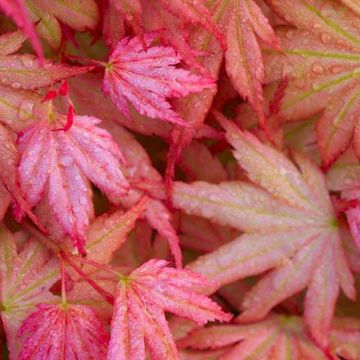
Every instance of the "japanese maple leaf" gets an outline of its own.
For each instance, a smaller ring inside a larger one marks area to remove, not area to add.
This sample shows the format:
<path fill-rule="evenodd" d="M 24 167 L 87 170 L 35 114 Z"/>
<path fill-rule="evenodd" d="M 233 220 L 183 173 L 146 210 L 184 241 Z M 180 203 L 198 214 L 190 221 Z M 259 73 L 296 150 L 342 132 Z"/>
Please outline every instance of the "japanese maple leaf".
<path fill-rule="evenodd" d="M 72 360 L 79 359 L 99 360 L 105 357 L 109 337 L 105 330 L 103 325 L 97 317 L 94 311 L 89 307 L 85 305 L 80 305 L 67 303 L 63 304 L 38 304 L 35 312 L 31 313 L 29 317 L 24 321 L 17 335 L 25 339 L 22 349 L 18 360 L 43 359 L 59 360 L 66 359 Z"/>
<path fill-rule="evenodd" d="M 84 31 L 95 28 L 99 20 L 99 10 L 95 0 L 64 0 L 60 1 L 56 0 L 26 0 L 27 10 L 32 21 L 37 23 L 36 30 L 40 37 L 47 41 L 52 48 L 57 49 L 60 47 L 62 40 L 62 32 L 61 23 L 64 24 L 77 31 Z"/>
<path fill-rule="evenodd" d="M 202 276 L 187 270 L 174 269 L 166 267 L 168 262 L 152 259 L 126 276 L 122 276 L 117 286 L 113 317 L 111 325 L 111 334 L 107 359 L 145 359 L 145 339 L 152 359 L 178 359 L 177 350 L 168 326 L 164 313 L 166 311 L 191 319 L 200 324 L 213 320 L 227 321 L 232 317 L 223 312 L 220 307 L 205 296 L 196 294 L 190 290 L 192 286 L 206 283 L 206 279 Z"/>
<path fill-rule="evenodd" d="M 308 160 L 299 154 L 293 153 L 298 168 L 286 157 L 269 146 L 263 144 L 252 134 L 240 131 L 237 127 L 218 114 L 219 119 L 226 130 L 226 137 L 235 149 L 234 154 L 239 164 L 248 174 L 253 183 L 240 181 L 223 183 L 216 185 L 200 182 L 190 184 L 176 183 L 174 191 L 174 205 L 188 213 L 203 216 L 221 224 L 232 226 L 247 233 L 207 255 L 201 257 L 189 266 L 194 270 L 207 275 L 215 285 L 209 292 L 236 280 L 249 276 L 268 272 L 245 297 L 241 319 L 249 321 L 261 319 L 278 303 L 308 287 L 305 303 L 305 319 L 313 336 L 322 347 L 326 347 L 328 333 L 340 287 L 350 299 L 355 297 L 354 281 L 345 256 L 336 219 L 321 171 Z"/>
<path fill-rule="evenodd" d="M 23 193 L 19 185 L 19 177 L 17 171 L 17 166 L 19 159 L 19 155 L 16 148 L 12 135 L 5 127 L 0 124 L 0 181 L 1 197 L 2 203 L 0 212 L 2 217 L 6 211 L 10 201 L 10 194 L 14 202 L 14 214 L 16 219 L 20 221 L 25 214 L 42 230 L 44 231 L 43 225 L 39 221 L 37 217 L 32 213 L 31 208 L 26 201 Z"/>
<path fill-rule="evenodd" d="M 223 325 L 201 328 L 192 332 L 186 337 L 180 340 L 178 344 L 181 348 L 188 347 L 195 349 L 224 349 L 221 358 L 223 360 L 253 359 L 258 360 L 262 359 L 275 360 L 287 359 L 300 360 L 304 359 L 311 360 L 325 360 L 330 358 L 330 353 L 326 353 L 313 342 L 306 332 L 306 328 L 301 318 L 295 316 L 283 315 L 271 315 L 266 319 L 257 323 L 246 325 Z M 355 321 L 350 327 L 351 321 L 348 321 L 347 327 L 343 333 L 339 330 L 332 330 L 331 335 L 334 347 L 331 351 L 335 357 L 340 342 L 347 339 L 347 348 L 337 354 L 350 354 L 352 338 L 354 340 L 358 339 L 360 329 L 353 326 L 357 323 Z M 335 320 L 338 327 L 341 322 L 347 320 L 339 318 Z M 349 355 L 346 359 L 351 360 L 355 360 L 356 357 Z"/>
<path fill-rule="evenodd" d="M 0 231 L 0 287 L 1 317 L 7 337 L 7 344 L 10 351 L 10 359 L 18 359 L 18 354 L 20 350 L 20 343 L 17 334 L 19 328 L 21 324 L 38 303 L 56 301 L 57 297 L 52 294 L 49 290 L 52 285 L 58 280 L 59 276 L 58 263 L 49 253 L 42 244 L 33 239 L 27 240 L 20 252 L 17 251 L 15 241 L 13 235 L 1 224 Z"/>
<path fill-rule="evenodd" d="M 349 226 L 353 237 L 358 247 L 360 248 L 360 183 L 359 179 L 360 171 L 360 166 L 353 152 L 348 151 L 338 159 L 329 170 L 328 175 L 327 173 L 328 186 L 331 191 L 340 192 L 340 200 L 339 198 L 340 211 L 343 211 L 346 215 Z"/>
<path fill-rule="evenodd" d="M 318 143 L 324 166 L 328 168 L 350 145 L 354 135 L 355 150 L 358 152 L 359 135 L 357 117 L 360 107 L 359 67 L 360 35 L 359 29 L 356 25 L 359 21 L 359 16 L 337 1 L 328 0 L 324 1 L 312 0 L 296 1 L 276 1 L 268 0 L 269 5 L 288 22 L 297 27 L 290 29 L 286 27 L 278 29 L 277 34 L 284 52 L 286 56 L 265 52 L 267 82 L 279 80 L 287 77 L 287 85 L 277 115 L 283 122 L 308 118 L 313 114 L 321 112 L 321 117 L 318 123 L 317 132 Z"/>
<path fill-rule="evenodd" d="M 96 90 L 96 86 L 100 85 L 98 76 L 91 74 L 87 74 L 72 80 L 70 90 L 73 99 L 76 105 L 77 110 L 81 113 L 94 115 L 104 120 L 102 124 L 111 134 L 121 150 L 128 165 L 121 168 L 130 184 L 130 189 L 127 195 L 120 199 L 110 199 L 118 203 L 119 201 L 123 205 L 128 208 L 132 206 L 145 194 L 150 198 L 148 204 L 145 215 L 151 226 L 159 232 L 164 239 L 168 240 L 175 258 L 178 265 L 181 263 L 181 254 L 176 233 L 171 223 L 172 217 L 170 212 L 164 204 L 165 196 L 165 190 L 163 180 L 159 173 L 154 167 L 149 156 L 145 150 L 135 138 L 117 123 L 120 122 L 138 132 L 146 134 L 156 134 L 163 137 L 167 136 L 169 132 L 168 124 L 156 119 L 145 118 L 129 120 L 124 117 L 119 111 L 101 92 Z M 98 101 L 93 102 L 94 95 Z"/>
<path fill-rule="evenodd" d="M 35 31 L 27 9 L 25 5 L 25 0 L 0 0 L 0 8 L 7 16 L 11 17 L 18 27 L 23 30 L 26 35 L 28 36 L 35 51 L 40 61 L 44 60 L 43 50 L 41 44 Z"/>
<path fill-rule="evenodd" d="M 177 234 L 172 224 L 172 215 L 164 203 L 165 198 L 165 189 L 162 177 L 152 164 L 150 157 L 145 150 L 127 131 L 116 124 L 107 124 L 105 125 L 121 149 L 127 164 L 127 168 L 123 168 L 124 173 L 129 181 L 131 187 L 129 191 L 120 201 L 124 206 L 129 207 L 133 206 L 145 193 L 149 198 L 145 215 L 148 222 L 162 237 L 168 241 L 171 251 L 174 256 L 175 262 L 178 267 L 181 267 L 182 261 L 182 255 Z"/>
<path fill-rule="evenodd" d="M 108 30 L 108 35 L 109 43 L 112 47 L 116 45 L 114 40 L 120 40 L 116 33 L 119 29 L 124 28 L 124 21 L 125 22 L 130 24 L 134 32 L 142 41 L 144 36 L 142 26 L 142 21 L 141 17 L 142 13 L 142 8 L 140 0 L 109 0 L 109 5 L 107 8 L 109 18 L 116 16 L 116 22 L 114 21 L 113 25 L 110 29 L 110 24 L 106 25 Z M 113 36 L 115 32 L 115 38 Z M 119 24 L 119 19 L 120 21 L 120 27 Z M 123 23 L 121 24 L 122 19 Z"/>
<path fill-rule="evenodd" d="M 186 70 L 175 67 L 181 60 L 172 47 L 160 46 L 151 46 L 157 35 L 153 33 L 144 35 L 144 40 L 147 50 L 144 49 L 139 38 L 123 38 L 116 46 L 112 53 L 106 66 L 103 88 L 104 92 L 109 95 L 114 103 L 125 115 L 129 116 L 128 99 L 139 112 L 152 118 L 159 118 L 170 122 L 184 124 L 184 120 L 172 109 L 166 98 L 183 97 L 191 93 L 198 92 L 206 88 L 213 87 L 213 80 L 195 75 Z"/>
<path fill-rule="evenodd" d="M 42 66 L 34 56 L 28 54 L 22 55 L 14 55 L 0 55 L 0 80 L 3 85 L 9 86 L 16 90 L 20 89 L 33 90 L 40 88 L 49 86 L 61 80 L 90 71 L 94 67 L 87 66 L 81 67 L 73 66 L 69 66 L 62 64 L 54 64 L 47 60 Z"/>
<path fill-rule="evenodd" d="M 32 125 L 25 130 L 19 138 L 18 145 L 21 157 L 19 167 L 20 186 L 24 191 L 26 199 L 31 206 L 36 206 L 45 195 L 48 200 L 49 204 L 59 224 L 65 233 L 70 236 L 74 244 L 80 252 L 84 252 L 89 217 L 92 211 L 91 191 L 88 185 L 87 178 L 100 188 L 107 196 L 117 199 L 123 196 L 128 190 L 128 184 L 121 171 L 120 164 L 123 160 L 121 153 L 108 132 L 96 126 L 101 120 L 93 117 L 75 116 L 71 128 L 65 131 L 62 127 L 60 115 L 60 121 L 51 122 L 44 120 Z"/>
<path fill-rule="evenodd" d="M 262 108 L 264 100 L 263 99 L 262 84 L 265 80 L 265 76 L 260 47 L 257 36 L 273 48 L 279 50 L 279 45 L 275 34 L 266 18 L 256 3 L 252 0 L 218 0 L 212 4 L 211 10 L 214 14 L 214 19 L 225 28 L 227 36 L 227 47 L 225 53 L 216 42 L 210 40 L 209 35 L 196 29 L 191 35 L 189 43 L 195 48 L 203 52 L 209 52 L 213 55 L 202 57 L 201 63 L 213 77 L 217 79 L 223 55 L 225 56 L 225 67 L 232 84 L 241 96 L 249 102 L 256 112 L 263 126 L 265 119 Z M 177 100 L 175 106 L 183 118 L 190 120 L 191 124 L 195 129 L 203 123 L 216 92 L 210 90 L 206 90 L 198 94 L 192 95 L 183 100 Z M 190 142 L 194 135 L 193 128 L 189 129 L 174 129 L 172 136 L 172 147 L 169 155 L 167 173 L 168 180 L 174 175 L 175 164 L 179 159 L 181 152 Z"/>

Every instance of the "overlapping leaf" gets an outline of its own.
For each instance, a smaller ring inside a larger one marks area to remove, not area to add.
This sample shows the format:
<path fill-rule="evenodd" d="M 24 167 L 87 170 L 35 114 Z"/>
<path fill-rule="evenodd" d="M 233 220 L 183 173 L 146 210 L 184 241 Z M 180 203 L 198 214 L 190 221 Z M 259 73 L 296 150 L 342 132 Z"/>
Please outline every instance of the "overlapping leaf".
<path fill-rule="evenodd" d="M 50 62 L 46 62 L 43 66 L 31 55 L 25 54 L 27 55 L 14 55 L 0 56 L 0 80 L 2 84 L 12 87 L 14 89 L 29 89 L 33 90 L 51 85 L 63 79 L 88 72 L 92 68 L 87 66 L 81 67 L 73 67 L 60 64 L 53 64 Z"/>
<path fill-rule="evenodd" d="M 180 340 L 178 344 L 182 347 L 189 347 L 195 349 L 224 349 L 222 355 L 218 359 L 227 360 L 240 360 L 244 359 L 265 360 L 280 360 L 285 359 L 300 360 L 304 359 L 311 360 L 322 360 L 329 359 L 330 354 L 326 353 L 314 343 L 308 335 L 302 319 L 295 316 L 277 315 L 272 315 L 260 322 L 249 325 L 222 325 L 209 327 L 193 331 L 185 338 Z M 340 355 L 344 356 L 347 360 L 355 360 L 359 354 L 355 342 L 359 337 L 360 326 L 358 322 L 351 319 L 343 319 L 339 318 L 334 321 L 331 333 L 331 352 L 333 356 Z"/>
<path fill-rule="evenodd" d="M 318 343 L 324 348 L 327 343 L 327 336 L 340 286 L 351 299 L 355 297 L 354 281 L 342 247 L 339 231 L 322 173 L 308 160 L 298 154 L 294 154 L 298 168 L 282 154 L 268 146 L 262 144 L 251 134 L 242 132 L 219 115 L 221 121 L 227 132 L 227 139 L 235 149 L 234 154 L 241 167 L 245 169 L 254 184 L 247 182 L 224 182 L 218 185 L 213 185 L 203 182 L 196 182 L 192 184 L 177 183 L 174 190 L 174 204 L 188 213 L 203 216 L 219 223 L 232 226 L 248 233 L 210 253 L 201 257 L 191 264 L 191 268 L 208 276 L 215 285 L 207 292 L 213 291 L 226 284 L 245 277 L 269 271 L 247 295 L 243 303 L 244 311 L 241 318 L 248 321 L 262 318 L 278 303 L 308 287 L 305 303 L 305 320 Z"/>
<path fill-rule="evenodd" d="M 121 279 L 118 285 L 111 328 L 111 336 L 107 358 L 112 360 L 145 359 L 145 340 L 152 359 L 178 359 L 177 351 L 164 314 L 165 310 L 183 317 L 189 318 L 200 324 L 213 320 L 227 321 L 232 317 L 222 312 L 219 306 L 203 295 L 198 295 L 190 290 L 192 286 L 207 283 L 205 278 L 188 270 L 177 270 L 166 267 L 167 262 L 159 260 L 151 260 Z"/>
<path fill-rule="evenodd" d="M 128 99 L 140 113 L 153 118 L 158 118 L 175 123 L 184 123 L 180 116 L 172 109 L 166 98 L 183 97 L 191 93 L 198 92 L 214 85 L 212 80 L 195 75 L 186 70 L 174 67 L 180 63 L 180 58 L 171 47 L 159 46 L 151 46 L 157 35 L 153 33 L 144 35 L 144 41 L 147 48 L 146 52 L 139 38 L 126 38 L 120 41 L 112 52 L 106 67 L 103 89 L 106 94 L 110 96 L 114 103 L 125 115 L 129 116 Z"/>
<path fill-rule="evenodd" d="M 70 236 L 74 244 L 80 251 L 84 252 L 88 224 L 93 205 L 91 199 L 92 193 L 87 178 L 95 184 L 109 197 L 117 200 L 124 195 L 128 189 L 128 184 L 121 171 L 120 164 L 123 160 L 119 149 L 108 132 L 95 126 L 101 121 L 95 117 L 75 116 L 73 126 L 67 131 L 63 131 L 61 121 L 54 124 L 44 121 L 36 123 L 25 130 L 19 140 L 19 148 L 21 156 L 19 167 L 20 185 L 26 195 L 27 200 L 31 206 L 36 206 L 45 195 L 48 199 L 49 204 L 59 224 L 66 234 Z"/>
<path fill-rule="evenodd" d="M 36 29 L 39 36 L 48 42 L 53 49 L 58 49 L 60 47 L 62 39 L 62 33 L 60 24 L 62 23 L 77 31 L 83 31 L 95 28 L 99 20 L 99 12 L 97 4 L 94 0 L 64 0 L 60 1 L 56 0 L 25 0 L 30 17 L 33 22 L 38 22 Z"/>
<path fill-rule="evenodd" d="M 108 341 L 108 335 L 105 330 L 103 325 L 99 320 L 93 310 L 89 307 L 84 305 L 68 304 L 56 304 L 52 305 L 44 304 L 39 304 L 36 309 L 24 322 L 19 330 L 19 336 L 25 338 L 23 347 L 18 360 L 43 359 L 70 359 L 68 360 L 83 359 L 96 360 L 105 358 Z"/>
<path fill-rule="evenodd" d="M 17 332 L 21 324 L 33 309 L 35 305 L 44 302 L 56 301 L 56 297 L 50 293 L 49 289 L 58 280 L 59 274 L 57 262 L 40 243 L 32 239 L 28 240 L 24 245 L 21 251 L 17 253 L 15 242 L 11 233 L 2 225 L 0 236 L 0 269 L 1 297 L 1 315 L 4 327 L 7 337 L 7 342 L 10 353 L 10 359 L 16 359 L 20 349 L 20 344 Z"/>
<path fill-rule="evenodd" d="M 288 78 L 288 83 L 277 116 L 284 121 L 303 119 L 321 111 L 323 112 L 318 124 L 318 142 L 324 166 L 329 167 L 350 144 L 357 124 L 356 120 L 360 105 L 359 68 L 360 34 L 358 26 L 359 16 L 339 2 L 330 0 L 322 1 L 315 0 L 293 1 L 285 1 L 269 0 L 268 2 L 274 10 L 288 22 L 298 28 L 280 28 L 277 32 L 285 55 L 270 53 L 266 54 L 266 69 L 268 82 Z"/>
<path fill-rule="evenodd" d="M 152 165 L 151 160 L 143 147 L 124 129 L 114 124 L 107 124 L 107 127 L 121 148 L 128 166 L 123 169 L 130 184 L 131 188 L 128 193 L 121 201 L 124 206 L 131 207 L 145 194 L 150 197 L 147 206 L 145 216 L 151 226 L 158 231 L 161 236 L 168 241 L 171 251 L 174 256 L 176 265 L 180 267 L 182 263 L 182 256 L 179 244 L 179 240 L 172 224 L 172 217 L 170 212 L 164 203 L 165 197 L 165 190 L 161 175 Z"/>
<path fill-rule="evenodd" d="M 19 28 L 24 31 L 24 32 L 29 38 L 31 42 L 33 47 L 37 54 L 41 62 L 43 59 L 43 53 L 41 45 L 36 33 L 35 32 L 34 27 L 32 23 L 27 9 L 25 5 L 25 0 L 0 0 L 0 7 L 6 15 L 10 16 Z"/>
<path fill-rule="evenodd" d="M 219 0 L 210 2 L 214 20 L 225 29 L 227 36 L 227 47 L 225 53 L 225 63 L 226 71 L 234 87 L 244 99 L 248 100 L 256 112 L 260 121 L 264 127 L 265 119 L 262 109 L 263 103 L 262 83 L 264 82 L 264 71 L 259 43 L 256 35 L 273 48 L 280 50 L 277 39 L 268 21 L 254 0 L 241 1 L 237 0 Z M 189 119 L 195 128 L 202 124 L 209 109 L 215 92 L 205 91 L 198 95 L 194 95 L 178 102 L 177 107 L 184 119 Z M 212 57 L 203 57 L 201 63 L 213 77 L 217 78 L 223 54 L 222 49 L 210 39 L 208 34 L 196 30 L 191 34 L 193 38 L 190 43 L 197 49 L 203 52 L 212 52 Z M 191 130 L 183 129 L 175 129 L 172 136 L 173 148 L 169 155 L 169 163 L 167 171 L 169 178 L 173 176 L 175 163 L 179 160 L 180 153 L 184 147 L 188 145 L 193 137 Z"/>

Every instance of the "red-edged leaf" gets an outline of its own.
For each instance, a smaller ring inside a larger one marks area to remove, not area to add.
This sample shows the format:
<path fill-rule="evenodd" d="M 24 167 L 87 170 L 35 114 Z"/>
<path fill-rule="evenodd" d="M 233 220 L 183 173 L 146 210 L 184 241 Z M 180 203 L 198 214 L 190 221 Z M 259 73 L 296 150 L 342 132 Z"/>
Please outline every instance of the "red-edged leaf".
<path fill-rule="evenodd" d="M 14 207 L 14 214 L 17 220 L 21 220 L 26 213 L 32 221 L 43 231 L 45 231 L 42 225 L 36 216 L 32 213 L 31 208 L 25 200 L 24 195 L 19 186 L 19 179 L 17 171 L 17 166 L 19 158 L 15 144 L 10 134 L 6 128 L 0 125 L 0 165 L 1 169 L 0 174 L 0 180 L 15 202 Z"/>
<path fill-rule="evenodd" d="M 120 169 L 120 163 L 123 158 L 118 148 L 107 131 L 96 127 L 100 120 L 92 117 L 75 116 L 73 125 L 67 132 L 61 131 L 53 131 L 49 123 L 43 122 L 35 124 L 24 131 L 23 135 L 19 140 L 19 147 L 21 158 L 19 166 L 20 184 L 26 195 L 26 199 L 33 206 L 37 205 L 46 192 L 48 198 L 57 220 L 67 235 L 71 237 L 75 245 L 80 251 L 84 251 L 85 242 L 90 213 L 92 212 L 91 191 L 88 186 L 86 178 L 90 179 L 96 185 L 109 197 L 117 199 L 126 193 L 128 185 Z"/>
<path fill-rule="evenodd" d="M 70 359 L 68 360 L 82 359 L 97 360 L 105 357 L 109 337 L 100 321 L 94 312 L 90 307 L 83 305 L 70 304 L 60 305 L 39 304 L 36 311 L 34 312 L 25 320 L 20 329 L 18 335 L 25 339 L 23 347 L 18 360 L 43 359 Z"/>
<path fill-rule="evenodd" d="M 152 359 L 177 359 L 177 351 L 164 315 L 164 310 L 182 317 L 191 319 L 200 324 L 213 320 L 227 321 L 232 317 L 221 311 L 220 307 L 205 296 L 196 294 L 190 290 L 192 286 L 207 283 L 205 278 L 188 270 L 173 269 L 166 267 L 167 261 L 151 260 L 121 279 L 118 285 L 111 328 L 111 335 L 107 359 L 115 360 L 145 359 L 145 339 Z"/>
<path fill-rule="evenodd" d="M 125 115 L 129 116 L 129 111 L 127 101 L 128 99 L 140 113 L 153 118 L 160 118 L 170 122 L 184 124 L 184 120 L 173 110 L 167 100 L 167 98 L 176 97 L 183 97 L 191 93 L 198 92 L 202 90 L 213 86 L 213 81 L 190 73 L 189 71 L 174 67 L 180 62 L 180 58 L 171 47 L 159 46 L 151 46 L 152 42 L 158 37 L 154 34 L 145 34 L 144 39 L 147 50 L 145 51 L 139 38 L 126 38 L 120 41 L 115 48 L 110 57 L 106 69 L 103 88 L 105 93 L 109 95 L 115 104 Z"/>

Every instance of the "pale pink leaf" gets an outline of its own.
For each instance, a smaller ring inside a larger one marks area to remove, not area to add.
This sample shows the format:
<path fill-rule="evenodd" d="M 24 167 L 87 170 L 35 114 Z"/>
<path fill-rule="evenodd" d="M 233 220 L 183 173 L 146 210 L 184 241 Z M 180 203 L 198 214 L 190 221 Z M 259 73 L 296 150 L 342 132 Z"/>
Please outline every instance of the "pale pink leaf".
<path fill-rule="evenodd" d="M 26 36 L 20 31 L 16 31 L 12 32 L 6 33 L 0 36 L 0 54 L 3 55 L 8 55 L 13 53 L 20 49 L 26 39 Z"/>
<path fill-rule="evenodd" d="M 94 67 L 88 66 L 79 67 L 60 64 L 54 64 L 48 61 L 43 66 L 31 55 L 28 54 L 24 55 L 16 55 L 0 56 L 0 78 L 2 83 L 16 89 L 36 89 L 49 86 L 61 80 L 90 71 Z"/>

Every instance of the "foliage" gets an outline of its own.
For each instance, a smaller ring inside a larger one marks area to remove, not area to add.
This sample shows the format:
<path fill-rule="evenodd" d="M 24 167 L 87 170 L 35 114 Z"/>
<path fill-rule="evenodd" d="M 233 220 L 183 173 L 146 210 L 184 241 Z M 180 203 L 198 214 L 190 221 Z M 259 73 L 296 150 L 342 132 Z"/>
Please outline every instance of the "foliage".
<path fill-rule="evenodd" d="M 0 0 L 0 185 L 0 341 L 9 360 L 75 359 L 142 360 L 205 360 L 360 359 L 360 305 L 357 297 L 360 281 L 360 4 L 355 0 Z"/>

